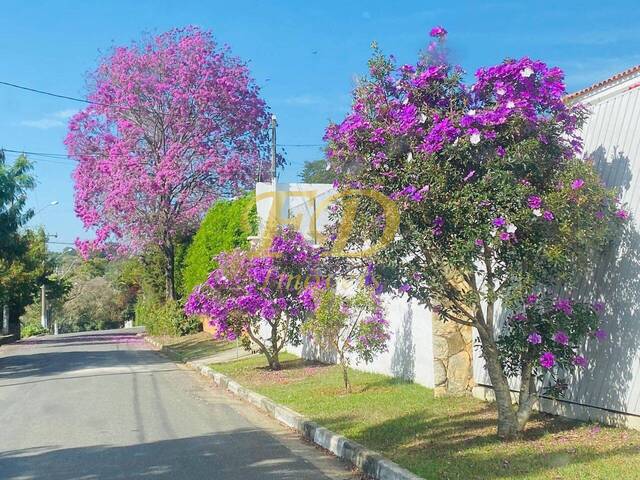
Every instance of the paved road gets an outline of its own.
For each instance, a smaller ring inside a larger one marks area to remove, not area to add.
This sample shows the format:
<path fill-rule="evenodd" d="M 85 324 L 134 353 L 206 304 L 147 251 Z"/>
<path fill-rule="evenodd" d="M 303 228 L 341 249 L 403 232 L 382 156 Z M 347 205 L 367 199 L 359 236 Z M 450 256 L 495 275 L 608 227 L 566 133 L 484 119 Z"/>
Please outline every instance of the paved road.
<path fill-rule="evenodd" d="M 210 479 L 248 480 L 259 479 L 305 480 L 328 479 L 353 479 L 347 467 L 333 457 L 299 440 L 297 436 L 247 405 L 212 387 L 196 374 L 152 351 L 133 330 L 114 331 L 45 337 L 0 348 L 0 479 L 44 479 L 49 480 L 130 479 L 134 478 L 183 480 Z"/>

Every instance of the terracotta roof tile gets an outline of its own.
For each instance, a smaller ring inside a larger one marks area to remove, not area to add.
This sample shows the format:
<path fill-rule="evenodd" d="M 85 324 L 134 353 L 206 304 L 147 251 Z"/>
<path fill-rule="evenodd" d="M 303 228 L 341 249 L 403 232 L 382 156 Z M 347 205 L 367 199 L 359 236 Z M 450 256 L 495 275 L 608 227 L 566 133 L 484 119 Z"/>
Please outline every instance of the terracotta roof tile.
<path fill-rule="evenodd" d="M 590 86 L 565 96 L 564 100 L 569 102 L 583 96 L 588 94 L 608 85 L 640 72 L 640 64 L 616 74 L 609 78 L 594 84 Z"/>

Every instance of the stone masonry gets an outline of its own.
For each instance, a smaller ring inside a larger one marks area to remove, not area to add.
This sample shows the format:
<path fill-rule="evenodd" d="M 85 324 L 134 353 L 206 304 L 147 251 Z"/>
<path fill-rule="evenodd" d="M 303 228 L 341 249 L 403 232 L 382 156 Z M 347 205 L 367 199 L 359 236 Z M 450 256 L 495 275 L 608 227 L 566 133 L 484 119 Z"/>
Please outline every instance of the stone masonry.
<path fill-rule="evenodd" d="M 443 321 L 440 316 L 434 313 L 432 317 L 432 329 L 434 364 L 435 396 L 454 395 L 463 395 L 470 394 L 474 385 L 472 368 L 473 348 L 472 327 L 455 323 L 451 321 Z"/>

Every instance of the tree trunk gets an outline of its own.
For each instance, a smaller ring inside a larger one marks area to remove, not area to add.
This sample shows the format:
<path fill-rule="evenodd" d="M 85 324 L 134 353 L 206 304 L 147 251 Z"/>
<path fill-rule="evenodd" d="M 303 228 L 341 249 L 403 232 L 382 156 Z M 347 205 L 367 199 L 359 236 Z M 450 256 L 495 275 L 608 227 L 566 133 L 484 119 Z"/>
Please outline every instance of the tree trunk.
<path fill-rule="evenodd" d="M 512 439 L 516 437 L 521 430 L 519 427 L 517 417 L 512 404 L 510 389 L 506 375 L 505 375 L 499 360 L 497 347 L 492 336 L 486 329 L 486 326 L 477 328 L 482 344 L 482 351 L 486 366 L 494 391 L 498 416 L 498 428 L 497 433 L 500 438 L 505 439 Z"/>
<path fill-rule="evenodd" d="M 521 384 L 518 409 L 516 414 L 517 418 L 519 432 L 523 431 L 526 424 L 531 416 L 534 406 L 538 399 L 536 388 L 536 380 L 533 374 L 533 365 L 531 361 L 524 361 L 521 370 Z"/>
<path fill-rule="evenodd" d="M 344 354 L 340 353 L 340 365 L 341 363 L 343 377 L 344 385 L 346 393 L 351 393 L 352 389 L 351 390 L 351 385 L 348 376 L 348 367 L 345 361 Z"/>
<path fill-rule="evenodd" d="M 270 368 L 273 370 L 279 370 L 281 369 L 281 365 L 279 361 L 279 352 L 276 352 L 271 355 Z"/>
<path fill-rule="evenodd" d="M 168 241 L 163 249 L 165 256 L 165 297 L 166 301 L 173 301 L 177 300 L 177 297 L 175 289 L 175 249 L 172 242 Z"/>
<path fill-rule="evenodd" d="M 280 346 L 278 340 L 278 333 L 279 321 L 274 321 L 271 325 L 271 357 L 270 366 L 272 370 L 279 370 L 281 367 L 279 360 L 279 356 Z"/>

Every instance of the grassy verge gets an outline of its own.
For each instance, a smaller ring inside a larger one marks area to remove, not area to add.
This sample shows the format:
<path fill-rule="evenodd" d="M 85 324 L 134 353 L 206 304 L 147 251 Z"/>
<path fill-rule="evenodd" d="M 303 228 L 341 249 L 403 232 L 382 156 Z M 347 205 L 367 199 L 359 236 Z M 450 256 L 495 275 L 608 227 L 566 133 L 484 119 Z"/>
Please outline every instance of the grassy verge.
<path fill-rule="evenodd" d="M 163 345 L 169 348 L 178 355 L 182 361 L 193 361 L 212 356 L 227 350 L 235 349 L 235 344 L 225 340 L 214 340 L 211 334 L 204 332 L 179 337 L 169 336 L 157 336 L 151 337 Z"/>
<path fill-rule="evenodd" d="M 640 432 L 579 423 L 539 414 L 531 422 L 522 440 L 504 443 L 494 435 L 495 415 L 492 405 L 470 398 L 434 398 L 432 390 L 410 383 L 400 382 L 384 376 L 351 371 L 354 392 L 349 395 L 343 394 L 341 373 L 337 367 L 303 361 L 291 355 L 283 355 L 283 370 L 275 372 L 267 370 L 263 357 L 255 357 L 211 366 L 217 371 L 229 375 L 244 385 L 311 418 L 324 426 L 379 452 L 408 469 L 427 479 L 523 479 L 630 480 L 640 478 Z"/>

